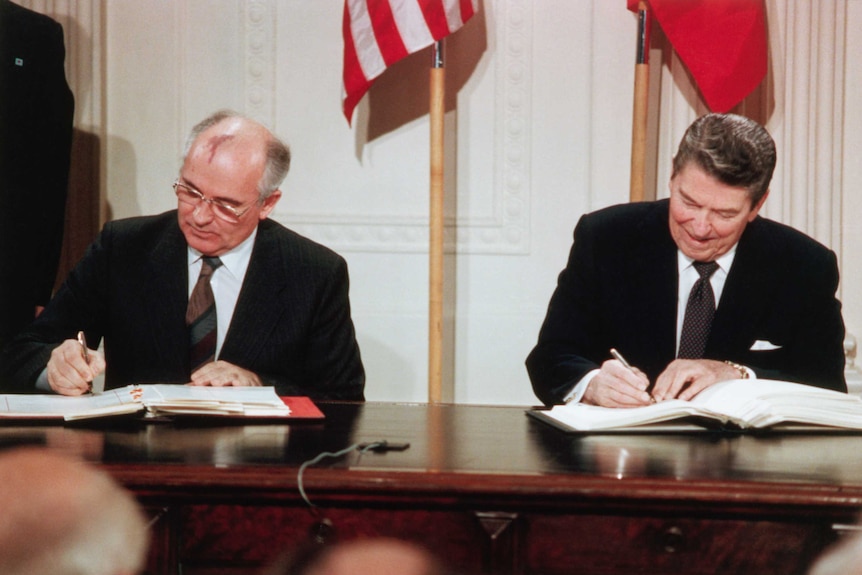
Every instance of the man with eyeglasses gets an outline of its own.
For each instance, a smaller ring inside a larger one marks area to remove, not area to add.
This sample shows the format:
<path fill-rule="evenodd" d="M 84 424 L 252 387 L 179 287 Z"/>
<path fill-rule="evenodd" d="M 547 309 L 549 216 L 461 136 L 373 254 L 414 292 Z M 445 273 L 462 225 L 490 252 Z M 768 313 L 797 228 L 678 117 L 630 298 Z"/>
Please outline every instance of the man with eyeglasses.
<path fill-rule="evenodd" d="M 289 168 L 290 150 L 262 125 L 236 113 L 222 111 L 195 125 L 188 139 L 182 167 L 173 187 L 178 199 L 178 209 L 158 215 L 109 222 L 40 317 L 7 347 L 2 359 L 2 390 L 10 392 L 52 391 L 69 396 L 86 393 L 95 377 L 104 371 L 106 389 L 137 383 L 168 382 L 218 386 L 274 385 L 279 395 L 305 395 L 315 398 L 363 400 L 364 372 L 350 314 L 347 262 L 333 252 L 267 218 L 281 197 L 280 185 Z M 104 356 L 75 338 L 80 329 L 93 348 L 104 337 Z"/>

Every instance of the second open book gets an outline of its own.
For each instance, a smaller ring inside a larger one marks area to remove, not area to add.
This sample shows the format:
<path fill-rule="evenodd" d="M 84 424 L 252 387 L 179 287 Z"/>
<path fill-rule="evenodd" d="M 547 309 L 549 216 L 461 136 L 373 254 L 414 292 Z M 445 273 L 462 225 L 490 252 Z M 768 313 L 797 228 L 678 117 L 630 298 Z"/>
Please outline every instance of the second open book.
<path fill-rule="evenodd" d="M 279 397 L 273 387 L 197 387 L 173 384 L 141 384 L 112 389 L 103 393 L 72 397 L 49 394 L 0 394 L 0 421 L 7 419 L 58 419 L 73 420 L 122 415 L 146 411 L 147 417 L 168 416 L 204 416 L 221 417 L 315 419 L 324 416 L 307 397 Z"/>
<path fill-rule="evenodd" d="M 675 399 L 635 408 L 608 408 L 579 404 L 559 405 L 547 410 L 530 410 L 529 414 L 564 430 L 575 432 L 651 429 L 657 424 L 675 421 L 707 420 L 714 427 L 737 429 L 768 428 L 789 425 L 862 430 L 862 400 L 858 396 L 785 381 L 740 379 L 721 382 L 708 388 L 689 401 Z"/>

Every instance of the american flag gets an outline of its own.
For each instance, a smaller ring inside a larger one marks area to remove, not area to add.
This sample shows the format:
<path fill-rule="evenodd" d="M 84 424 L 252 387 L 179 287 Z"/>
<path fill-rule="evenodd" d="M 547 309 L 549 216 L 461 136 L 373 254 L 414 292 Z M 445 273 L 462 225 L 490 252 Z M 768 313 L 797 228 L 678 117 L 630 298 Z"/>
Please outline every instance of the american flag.
<path fill-rule="evenodd" d="M 432 44 L 461 28 L 478 10 L 478 0 L 345 0 L 343 20 L 344 52 L 343 75 L 343 112 L 350 124 L 354 109 L 376 78 L 397 61 Z"/>

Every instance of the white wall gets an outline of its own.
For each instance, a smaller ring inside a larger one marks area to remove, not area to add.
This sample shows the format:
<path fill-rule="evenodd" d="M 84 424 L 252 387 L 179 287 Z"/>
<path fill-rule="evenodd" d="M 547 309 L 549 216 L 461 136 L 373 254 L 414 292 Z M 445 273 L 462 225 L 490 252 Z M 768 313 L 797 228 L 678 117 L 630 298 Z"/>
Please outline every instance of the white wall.
<path fill-rule="evenodd" d="M 342 0 L 58 0 L 29 2 L 78 30 L 91 30 L 94 73 L 80 76 L 80 87 L 99 97 L 99 112 L 87 121 L 103 140 L 104 182 L 109 218 L 160 212 L 175 206 L 169 185 L 178 170 L 181 142 L 191 125 L 216 108 L 231 107 L 260 118 L 291 144 L 295 160 L 274 218 L 341 252 L 350 264 L 354 318 L 368 376 L 366 395 L 371 400 L 423 401 L 427 398 L 428 186 L 427 52 L 413 56 L 389 70 L 359 106 L 351 129 L 340 112 Z M 447 80 L 453 100 L 447 115 L 447 339 L 444 371 L 448 399 L 466 403 L 536 404 L 522 363 L 534 343 L 559 271 L 564 265 L 576 219 L 586 211 L 627 200 L 636 19 L 621 0 L 484 0 L 481 12 L 447 42 Z M 862 51 L 862 0 L 836 0 L 827 13 L 818 0 L 768 1 L 774 62 L 785 64 L 806 30 L 788 30 L 800 15 L 837 19 L 831 28 L 813 32 L 818 44 L 806 48 L 840 67 L 841 75 L 814 79 L 840 100 L 830 134 L 838 134 L 837 160 L 824 167 L 813 153 L 805 168 L 812 173 L 827 172 L 834 184 L 811 201 L 837 201 L 837 212 L 797 222 L 791 212 L 774 208 L 769 215 L 802 228 L 838 250 L 843 268 L 842 296 L 850 332 L 862 330 L 862 274 L 854 264 L 862 247 L 859 229 L 862 119 L 856 107 L 843 104 L 843 94 L 859 94 Z M 659 140 L 657 189 L 664 190 L 668 155 L 694 111 L 686 101 L 685 72 L 665 69 L 661 81 L 662 114 L 654 120 Z M 771 83 L 785 105 L 805 110 L 815 98 L 794 88 L 803 80 Z M 775 115 L 780 150 L 796 116 Z"/>

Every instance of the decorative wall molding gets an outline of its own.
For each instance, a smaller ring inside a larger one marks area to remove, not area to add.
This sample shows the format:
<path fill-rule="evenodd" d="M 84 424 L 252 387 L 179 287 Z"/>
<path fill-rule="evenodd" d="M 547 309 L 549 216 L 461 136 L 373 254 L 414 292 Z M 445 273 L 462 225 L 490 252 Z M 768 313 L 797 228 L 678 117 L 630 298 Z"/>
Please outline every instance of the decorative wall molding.
<path fill-rule="evenodd" d="M 276 47 L 277 6 L 275 0 L 247 0 L 243 5 L 243 37 L 245 52 L 244 88 L 245 100 L 245 112 L 268 126 L 275 126 L 276 116 L 275 112 Z"/>

